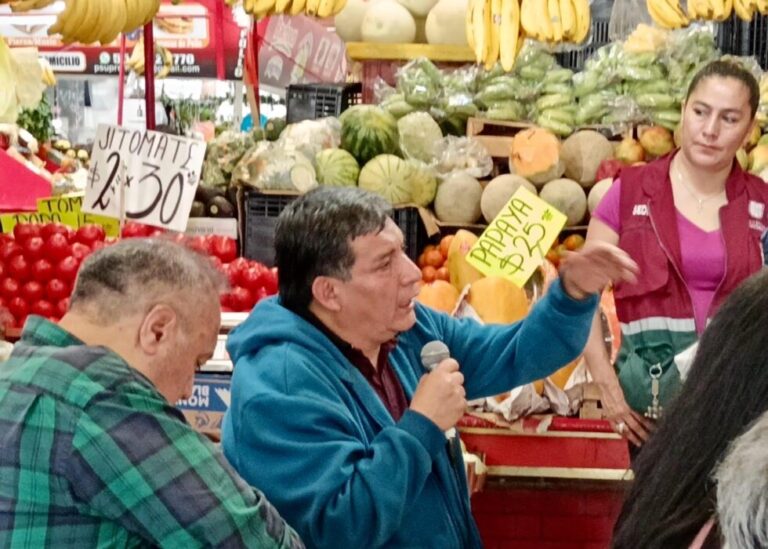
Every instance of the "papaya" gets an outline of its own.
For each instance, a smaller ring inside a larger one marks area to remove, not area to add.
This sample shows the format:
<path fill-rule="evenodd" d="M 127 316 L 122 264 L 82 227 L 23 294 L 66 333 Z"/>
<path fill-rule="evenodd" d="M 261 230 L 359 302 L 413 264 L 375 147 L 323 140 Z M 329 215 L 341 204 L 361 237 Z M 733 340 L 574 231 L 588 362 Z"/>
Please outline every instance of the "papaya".
<path fill-rule="evenodd" d="M 416 299 L 421 303 L 436 310 L 451 314 L 458 300 L 459 293 L 454 286 L 447 282 L 442 280 L 437 280 L 431 283 L 423 284 Z"/>
<path fill-rule="evenodd" d="M 552 132 L 544 128 L 532 127 L 518 133 L 513 137 L 509 161 L 510 172 L 525 178 L 537 185 L 542 185 L 551 180 L 561 177 L 565 171 L 565 165 L 561 158 L 561 142 Z"/>
<path fill-rule="evenodd" d="M 483 322 L 490 324 L 508 324 L 518 321 L 527 315 L 529 307 L 528 299 L 525 291 L 503 277 L 488 276 L 471 283 L 468 301 Z"/>
<path fill-rule="evenodd" d="M 480 279 L 484 276 L 481 272 L 467 262 L 465 257 L 474 244 L 478 241 L 478 237 L 469 231 L 463 229 L 456 232 L 449 247 L 446 262 L 450 277 L 450 281 L 456 290 L 460 292 L 468 285 Z"/>

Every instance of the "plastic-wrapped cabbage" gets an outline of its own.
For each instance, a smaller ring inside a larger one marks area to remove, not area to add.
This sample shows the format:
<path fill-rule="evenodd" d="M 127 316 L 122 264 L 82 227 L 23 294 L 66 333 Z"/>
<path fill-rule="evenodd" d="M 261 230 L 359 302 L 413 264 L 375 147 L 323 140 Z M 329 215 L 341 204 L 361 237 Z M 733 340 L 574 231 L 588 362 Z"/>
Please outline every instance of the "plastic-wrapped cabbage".
<path fill-rule="evenodd" d="M 406 157 L 422 161 L 428 164 L 435 162 L 443 135 L 438 123 L 426 112 L 415 112 L 405 116 L 399 120 L 397 124 L 400 142 L 400 148 Z"/>
<path fill-rule="evenodd" d="M 442 75 L 439 69 L 427 58 L 418 58 L 408 63 L 397 72 L 397 90 L 404 95 L 406 101 L 415 106 L 426 108 L 436 103 L 440 96 L 442 83 Z"/>
<path fill-rule="evenodd" d="M 231 131 L 225 131 L 212 141 L 208 145 L 203 166 L 203 174 L 201 182 L 205 186 L 226 186 L 229 181 L 236 166 L 243 156 L 255 143 L 253 134 Z"/>
<path fill-rule="evenodd" d="M 341 125 L 338 119 L 333 116 L 316 120 L 308 120 L 288 125 L 281 134 L 277 142 L 278 147 L 287 151 L 300 151 L 306 158 L 314 159 L 321 150 L 338 147 L 341 141 Z"/>
<path fill-rule="evenodd" d="M 255 147 L 244 156 L 236 168 L 232 180 L 233 184 L 253 187 L 260 190 L 300 192 L 304 193 L 314 188 L 318 185 L 316 173 L 311 160 L 298 150 L 287 150 L 266 142 Z"/>
<path fill-rule="evenodd" d="M 486 148 L 478 140 L 468 137 L 447 136 L 441 140 L 439 147 L 440 155 L 436 169 L 440 178 L 446 178 L 458 172 L 463 172 L 477 179 L 485 177 L 490 174 L 493 168 L 493 160 Z"/>

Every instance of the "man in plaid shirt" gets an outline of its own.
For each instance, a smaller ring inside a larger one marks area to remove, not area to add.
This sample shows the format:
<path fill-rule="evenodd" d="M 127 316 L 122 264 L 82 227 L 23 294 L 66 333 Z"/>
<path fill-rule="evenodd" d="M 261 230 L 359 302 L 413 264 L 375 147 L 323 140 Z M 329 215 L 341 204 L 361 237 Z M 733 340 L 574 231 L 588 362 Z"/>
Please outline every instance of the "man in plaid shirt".
<path fill-rule="evenodd" d="M 0 548 L 93 547 L 304 547 L 298 537 L 263 496 L 239 478 L 216 447 L 190 427 L 172 404 L 190 395 L 195 369 L 211 357 L 220 327 L 219 293 L 223 281 L 207 260 L 169 241 L 131 239 L 94 253 L 83 263 L 71 300 L 70 310 L 57 325 L 38 317 L 30 317 L 8 363 L 0 364 Z"/>

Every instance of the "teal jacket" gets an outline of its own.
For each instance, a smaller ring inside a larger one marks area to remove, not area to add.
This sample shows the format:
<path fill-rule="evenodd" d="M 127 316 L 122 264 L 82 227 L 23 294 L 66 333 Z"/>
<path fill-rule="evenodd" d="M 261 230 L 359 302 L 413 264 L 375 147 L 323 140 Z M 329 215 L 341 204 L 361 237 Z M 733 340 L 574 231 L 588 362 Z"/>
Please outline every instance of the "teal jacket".
<path fill-rule="evenodd" d="M 263 491 L 287 522 L 297 530 L 308 548 L 466 548 L 483 546 L 470 511 L 464 468 L 446 449 L 446 437 L 435 424 L 417 412 L 407 411 L 397 424 L 365 378 L 319 330 L 272 299 L 259 302 L 247 320 L 229 335 L 227 347 L 234 364 L 231 403 L 222 427 L 222 443 L 226 457 L 249 483 Z M 558 281 L 524 321 L 510 325 L 483 326 L 471 320 L 457 320 L 417 304 L 415 326 L 400 336 L 389 358 L 410 401 L 424 370 L 419 357 L 423 346 L 434 339 L 445 342 L 462 369 L 468 399 L 498 394 L 551 373 L 577 356 L 586 344 L 598 297 L 577 302 L 565 295 Z"/>

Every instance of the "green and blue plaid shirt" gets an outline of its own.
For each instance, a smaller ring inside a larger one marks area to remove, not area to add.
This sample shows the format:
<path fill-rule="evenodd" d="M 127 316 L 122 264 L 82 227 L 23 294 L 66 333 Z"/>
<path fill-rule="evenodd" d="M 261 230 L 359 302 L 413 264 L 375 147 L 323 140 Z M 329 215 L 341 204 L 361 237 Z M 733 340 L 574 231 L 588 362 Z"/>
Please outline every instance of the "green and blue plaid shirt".
<path fill-rule="evenodd" d="M 56 325 L 38 317 L 30 317 L 9 361 L 0 365 L 0 548 L 93 547 L 260 547 L 291 548 L 304 546 L 264 497 L 239 478 L 216 447 L 187 424 L 182 415 L 161 396 L 151 382 L 107 348 L 87 346 Z"/>

